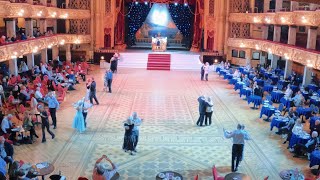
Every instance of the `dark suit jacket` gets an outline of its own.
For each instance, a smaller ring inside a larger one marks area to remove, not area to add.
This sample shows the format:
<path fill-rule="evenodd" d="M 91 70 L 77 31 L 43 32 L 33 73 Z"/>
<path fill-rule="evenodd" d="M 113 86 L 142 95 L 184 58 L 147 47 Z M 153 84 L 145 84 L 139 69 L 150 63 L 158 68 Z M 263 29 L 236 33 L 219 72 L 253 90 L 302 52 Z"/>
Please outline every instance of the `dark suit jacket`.
<path fill-rule="evenodd" d="M 90 86 L 90 93 L 96 93 L 96 82 L 94 81 L 93 80 Z"/>
<path fill-rule="evenodd" d="M 208 104 L 205 100 L 203 96 L 202 96 L 198 98 L 199 106 L 199 113 L 201 114 L 205 114 L 206 112 L 206 110 L 207 106 L 211 106 L 210 107 L 212 106 Z"/>

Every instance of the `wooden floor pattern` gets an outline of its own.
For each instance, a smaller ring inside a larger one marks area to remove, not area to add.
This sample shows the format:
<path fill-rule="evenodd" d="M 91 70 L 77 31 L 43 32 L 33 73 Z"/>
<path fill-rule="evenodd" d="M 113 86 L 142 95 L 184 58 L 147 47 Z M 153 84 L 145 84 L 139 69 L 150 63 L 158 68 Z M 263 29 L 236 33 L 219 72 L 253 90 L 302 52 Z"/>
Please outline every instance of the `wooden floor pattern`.
<path fill-rule="evenodd" d="M 246 101 L 242 100 L 239 96 L 226 81 L 220 78 L 215 74 L 210 74 L 208 82 L 200 81 L 199 72 L 165 71 L 148 71 L 140 69 L 120 69 L 118 74 L 115 74 L 113 82 L 113 94 L 103 92 L 103 71 L 95 67 L 88 77 L 94 76 L 97 82 L 99 105 L 95 105 L 90 111 L 88 117 L 88 130 L 81 134 L 70 128 L 76 111 L 71 104 L 84 97 L 85 93 L 84 83 L 77 85 L 76 90 L 67 94 L 66 98 L 57 114 L 58 119 L 57 128 L 54 132 L 56 136 L 55 140 L 48 139 L 46 143 L 41 143 L 39 138 L 35 144 L 15 147 L 15 159 L 33 163 L 48 161 L 54 164 L 56 174 L 60 171 L 69 179 L 73 180 L 80 176 L 91 178 L 94 162 L 103 154 L 108 155 L 119 167 L 120 179 L 137 180 L 144 180 L 154 179 L 157 173 L 166 170 L 174 170 L 183 175 L 184 179 L 192 179 L 196 174 L 200 174 L 200 179 L 212 179 L 211 168 L 214 163 L 217 167 L 222 176 L 230 172 L 231 152 L 232 141 L 224 138 L 222 128 L 233 130 L 239 122 L 244 123 L 253 140 L 247 142 L 245 149 L 245 157 L 239 171 L 249 175 L 255 180 L 263 179 L 267 175 L 272 180 L 280 179 L 278 175 L 279 171 L 297 167 L 309 173 L 308 161 L 304 159 L 294 159 L 282 143 L 282 140 L 270 130 L 270 124 L 259 119 L 259 111 L 250 109 Z M 135 110 L 144 120 L 140 130 L 140 136 L 137 155 L 131 156 L 121 150 L 124 131 L 122 123 Z M 213 124 L 208 127 L 196 127 L 195 123 L 198 117 L 198 104 L 197 99 L 199 95 L 213 96 L 214 104 Z M 40 127 L 37 132 L 41 135 Z"/>

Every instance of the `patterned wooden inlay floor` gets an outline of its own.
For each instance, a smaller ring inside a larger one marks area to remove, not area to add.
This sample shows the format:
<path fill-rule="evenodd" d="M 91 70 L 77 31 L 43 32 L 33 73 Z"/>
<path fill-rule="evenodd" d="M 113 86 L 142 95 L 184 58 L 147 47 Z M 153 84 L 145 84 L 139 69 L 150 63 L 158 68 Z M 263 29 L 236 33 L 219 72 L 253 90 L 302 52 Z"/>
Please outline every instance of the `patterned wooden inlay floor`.
<path fill-rule="evenodd" d="M 137 179 L 148 180 L 154 179 L 157 173 L 166 170 L 173 170 L 182 174 L 185 179 L 192 179 L 196 174 L 200 174 L 200 179 L 212 179 L 211 168 L 215 163 L 222 176 L 230 172 L 231 152 L 231 141 L 224 138 L 222 128 L 233 130 L 238 122 L 244 123 L 253 140 L 246 143 L 245 150 L 245 158 L 240 168 L 240 172 L 248 174 L 255 180 L 263 179 L 267 175 L 272 180 L 277 180 L 279 171 L 286 169 L 298 167 L 309 173 L 308 161 L 303 159 L 294 159 L 285 147 L 279 137 L 269 130 L 269 124 L 259 119 L 259 111 L 250 109 L 247 103 L 243 101 L 227 82 L 215 74 L 210 74 L 208 82 L 200 81 L 199 72 L 153 71 L 134 69 L 120 69 L 118 74 L 115 74 L 113 82 L 113 93 L 111 94 L 102 91 L 104 70 L 95 67 L 88 77 L 94 76 L 97 82 L 99 105 L 90 110 L 88 117 L 88 128 L 86 132 L 81 134 L 74 131 L 71 127 L 75 111 L 71 104 L 85 95 L 84 82 L 76 86 L 77 90 L 68 94 L 58 113 L 58 129 L 54 130 L 56 137 L 53 141 L 48 139 L 46 143 L 42 144 L 39 139 L 35 144 L 15 147 L 16 159 L 34 163 L 45 161 L 54 163 L 56 173 L 60 171 L 72 180 L 80 176 L 91 178 L 92 171 L 95 160 L 104 154 L 108 155 L 119 167 L 121 179 L 133 180 Z M 124 132 L 122 122 L 135 110 L 144 120 L 140 130 L 140 136 L 137 155 L 131 156 L 121 150 Z M 208 95 L 213 97 L 214 104 L 213 124 L 209 127 L 196 127 L 195 123 L 198 117 L 198 104 L 197 99 L 199 95 Z M 40 128 L 37 133 L 41 134 Z"/>

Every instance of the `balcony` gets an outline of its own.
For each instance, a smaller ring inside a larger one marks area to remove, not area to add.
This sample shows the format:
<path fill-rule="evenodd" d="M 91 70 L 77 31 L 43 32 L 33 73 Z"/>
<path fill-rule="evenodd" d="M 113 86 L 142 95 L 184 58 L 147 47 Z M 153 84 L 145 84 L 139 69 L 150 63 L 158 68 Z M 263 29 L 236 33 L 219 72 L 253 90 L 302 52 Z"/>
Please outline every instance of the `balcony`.
<path fill-rule="evenodd" d="M 36 53 L 42 49 L 49 48 L 53 47 L 52 46 L 68 44 L 81 44 L 90 43 L 91 41 L 91 36 L 89 35 L 80 35 L 64 34 L 60 34 L 58 35 L 48 36 L 22 41 L 7 44 L 0 46 L 0 61 L 4 61 L 10 59 L 24 55 L 32 53 Z"/>
<path fill-rule="evenodd" d="M 280 56 L 284 57 L 293 61 L 304 65 L 313 68 L 320 70 L 320 52 L 312 50 L 301 48 L 295 46 L 284 44 L 279 43 L 271 41 L 255 39 L 229 38 L 227 44 L 231 47 L 237 48 L 252 49 L 259 50 L 274 54 Z"/>
<path fill-rule="evenodd" d="M 320 22 L 320 11 L 294 11 L 292 12 L 287 12 L 265 13 L 231 13 L 229 16 L 229 21 L 232 22 L 246 23 L 255 24 L 265 24 L 286 25 L 307 26 L 319 26 Z"/>
<path fill-rule="evenodd" d="M 62 9 L 54 7 L 49 7 L 38 5 L 33 5 L 25 3 L 11 3 L 7 1 L 0 1 L 0 18 L 34 18 L 38 19 L 42 18 L 55 19 L 89 19 L 91 16 L 90 11 L 88 10 L 64 9 Z"/>

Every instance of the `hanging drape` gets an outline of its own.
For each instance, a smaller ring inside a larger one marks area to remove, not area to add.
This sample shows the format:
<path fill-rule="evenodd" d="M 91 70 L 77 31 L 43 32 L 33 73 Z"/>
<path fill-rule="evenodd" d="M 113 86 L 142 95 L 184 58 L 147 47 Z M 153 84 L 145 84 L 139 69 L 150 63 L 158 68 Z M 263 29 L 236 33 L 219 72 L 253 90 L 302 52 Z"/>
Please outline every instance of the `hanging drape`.
<path fill-rule="evenodd" d="M 169 4 L 169 12 L 173 21 L 181 33 L 184 37 L 184 42 L 188 48 L 189 47 L 190 47 L 192 41 L 192 37 L 191 32 L 192 34 L 192 28 L 193 20 L 194 16 L 193 16 L 192 12 L 194 8 L 189 6 L 190 7 L 185 6 L 182 4 L 174 5 L 176 4 Z"/>
<path fill-rule="evenodd" d="M 135 36 L 137 32 L 143 24 L 147 17 L 150 11 L 151 7 L 149 4 L 139 3 L 140 4 L 130 3 L 129 2 L 128 7 L 129 11 L 127 16 L 127 29 L 128 33 L 127 38 L 127 45 L 130 46 L 134 45 L 136 40 L 136 36 Z"/>
<path fill-rule="evenodd" d="M 207 41 L 207 50 L 209 51 L 213 51 L 214 43 L 214 31 L 213 30 L 211 31 L 208 30 L 207 32 L 208 36 Z"/>
<path fill-rule="evenodd" d="M 193 29 L 193 40 L 192 44 L 191 51 L 200 51 L 201 43 L 202 34 L 203 20 L 203 16 L 204 4 L 202 0 L 197 0 L 196 6 L 195 9 L 195 13 Z"/>
<path fill-rule="evenodd" d="M 124 45 L 125 35 L 125 16 L 124 18 L 125 13 L 124 0 L 118 0 L 120 1 L 116 1 L 116 4 L 117 8 L 116 8 L 118 13 L 117 14 L 117 22 L 115 28 L 115 44 L 116 46 L 120 46 Z"/>

